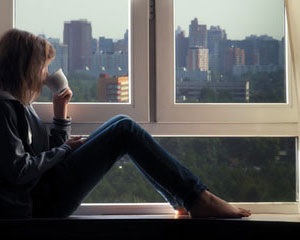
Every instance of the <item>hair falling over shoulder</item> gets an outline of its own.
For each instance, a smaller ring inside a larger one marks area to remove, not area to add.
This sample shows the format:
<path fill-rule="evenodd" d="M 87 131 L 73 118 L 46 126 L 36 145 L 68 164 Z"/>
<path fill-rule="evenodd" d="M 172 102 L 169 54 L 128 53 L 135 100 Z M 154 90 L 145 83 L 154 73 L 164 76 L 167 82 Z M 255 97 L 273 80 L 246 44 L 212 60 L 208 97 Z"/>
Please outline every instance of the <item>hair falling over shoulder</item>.
<path fill-rule="evenodd" d="M 52 60 L 55 56 L 55 50 L 52 45 L 42 38 L 34 35 L 28 32 L 15 29 L 13 29 L 6 32 L 0 39 L 0 89 L 8 92 L 22 103 L 27 105 L 31 103 L 36 96 L 40 93 L 43 85 L 42 78 L 42 70 L 47 60 Z"/>

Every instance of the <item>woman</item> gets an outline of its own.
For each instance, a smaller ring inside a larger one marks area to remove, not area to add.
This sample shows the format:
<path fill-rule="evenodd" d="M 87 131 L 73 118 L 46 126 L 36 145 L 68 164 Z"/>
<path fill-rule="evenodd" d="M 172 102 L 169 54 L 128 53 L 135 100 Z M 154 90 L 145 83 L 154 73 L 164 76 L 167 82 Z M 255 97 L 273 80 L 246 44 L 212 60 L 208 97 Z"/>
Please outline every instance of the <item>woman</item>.
<path fill-rule="evenodd" d="M 55 56 L 55 50 L 47 41 L 27 32 L 18 30 L 10 30 L 0 39 L 0 132 L 1 136 L 0 179 L 0 218 L 64 217 L 71 215 L 117 160 L 125 154 L 129 155 L 134 163 L 161 194 L 177 209 L 182 213 L 186 211 L 193 217 L 228 217 L 233 218 L 251 216 L 249 211 L 232 206 L 209 192 L 206 186 L 202 184 L 200 180 L 178 162 L 159 145 L 148 133 L 127 116 L 119 115 L 105 123 L 86 140 L 76 136 L 70 139 L 71 120 L 67 113 L 68 104 L 72 96 L 72 92 L 69 88 L 62 96 L 53 93 L 53 125 L 48 132 L 31 105 L 38 97 L 48 75 L 48 66 Z"/>

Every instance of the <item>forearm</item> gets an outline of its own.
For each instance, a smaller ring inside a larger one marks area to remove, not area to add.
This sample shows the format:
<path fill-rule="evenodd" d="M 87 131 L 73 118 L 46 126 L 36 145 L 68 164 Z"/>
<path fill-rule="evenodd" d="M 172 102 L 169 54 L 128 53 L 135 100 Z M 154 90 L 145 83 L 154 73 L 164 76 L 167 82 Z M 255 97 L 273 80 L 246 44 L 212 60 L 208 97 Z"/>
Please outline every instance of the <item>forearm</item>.
<path fill-rule="evenodd" d="M 62 95 L 54 94 L 53 95 L 53 107 L 54 117 L 56 117 L 58 119 L 66 119 L 68 115 L 68 104 L 71 99 L 73 93 L 72 92 L 70 88 L 68 88 Z"/>
<path fill-rule="evenodd" d="M 71 151 L 71 147 L 66 144 L 60 146 L 52 149 L 48 151 L 43 152 L 36 156 L 32 156 L 27 152 L 25 152 L 22 146 L 18 144 L 18 151 L 13 152 L 13 151 L 7 152 L 7 155 L 5 155 L 5 161 L 2 161 L 0 165 L 0 173 L 3 178 L 10 183 L 15 184 L 26 184 L 35 179 L 39 177 L 48 170 L 52 168 L 56 164 L 66 158 Z"/>
<path fill-rule="evenodd" d="M 55 118 L 60 119 L 67 119 L 68 113 L 68 105 L 66 104 L 53 104 L 53 110 Z"/>

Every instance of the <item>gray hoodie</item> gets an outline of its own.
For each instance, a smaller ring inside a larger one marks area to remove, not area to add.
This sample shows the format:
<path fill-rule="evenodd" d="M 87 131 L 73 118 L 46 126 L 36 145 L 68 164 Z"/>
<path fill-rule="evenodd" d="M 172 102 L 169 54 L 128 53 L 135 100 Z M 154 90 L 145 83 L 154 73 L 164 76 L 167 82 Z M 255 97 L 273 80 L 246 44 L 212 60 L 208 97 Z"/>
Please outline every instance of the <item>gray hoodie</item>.
<path fill-rule="evenodd" d="M 53 124 L 48 130 L 38 116 L 31 105 L 26 106 L 22 104 L 7 92 L 0 90 L 0 218 L 30 218 L 32 213 L 32 205 L 30 193 L 43 174 L 68 156 L 72 149 L 64 142 L 69 138 L 71 129 L 71 119 L 66 120 L 53 118 Z"/>

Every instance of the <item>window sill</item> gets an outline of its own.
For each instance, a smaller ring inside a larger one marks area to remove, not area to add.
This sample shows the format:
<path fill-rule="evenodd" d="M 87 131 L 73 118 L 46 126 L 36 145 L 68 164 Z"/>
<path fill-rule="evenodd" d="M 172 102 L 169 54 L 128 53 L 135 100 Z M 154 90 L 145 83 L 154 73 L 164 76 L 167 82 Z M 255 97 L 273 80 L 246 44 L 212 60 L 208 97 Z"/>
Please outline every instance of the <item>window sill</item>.
<path fill-rule="evenodd" d="M 82 215 L 86 216 L 91 215 L 91 216 L 98 215 L 173 215 L 176 213 L 169 203 L 118 203 L 120 204 L 109 203 L 105 204 L 101 203 L 83 203 L 74 213 L 74 215 Z M 240 203 L 230 203 L 235 206 L 251 210 L 252 214 L 279 214 L 285 215 L 289 214 L 292 215 L 299 214 L 298 209 L 298 202 L 267 202 L 251 203 L 244 202 Z"/>
<path fill-rule="evenodd" d="M 173 215 L 109 215 L 81 216 L 73 215 L 67 218 L 61 219 L 37 219 L 15 220 L 0 220 L 0 239 L 22 239 L 26 238 L 35 239 L 128 239 L 132 240 L 135 239 L 151 240 L 156 239 L 191 239 L 198 238 L 204 234 L 209 236 L 210 239 L 262 239 L 263 236 L 267 239 L 289 239 L 300 234 L 300 214 L 289 215 L 279 214 L 255 214 L 248 218 L 236 219 L 192 219 L 188 217 L 181 217 L 177 218 Z"/>
<path fill-rule="evenodd" d="M 67 219 L 77 219 L 98 220 L 96 219 L 103 220 L 143 220 L 150 219 L 159 221 L 165 219 L 171 220 L 172 219 L 176 219 L 183 220 L 181 219 L 200 220 L 204 220 L 206 219 L 193 219 L 187 215 L 180 216 L 175 214 L 164 214 L 158 215 L 154 214 L 142 215 L 132 215 L 134 214 L 128 215 L 76 215 L 74 214 Z M 252 214 L 250 217 L 234 219 L 224 218 L 215 219 L 211 218 L 206 220 L 216 221 L 244 221 L 267 222 L 282 222 L 299 223 L 300 227 L 300 214 Z"/>

